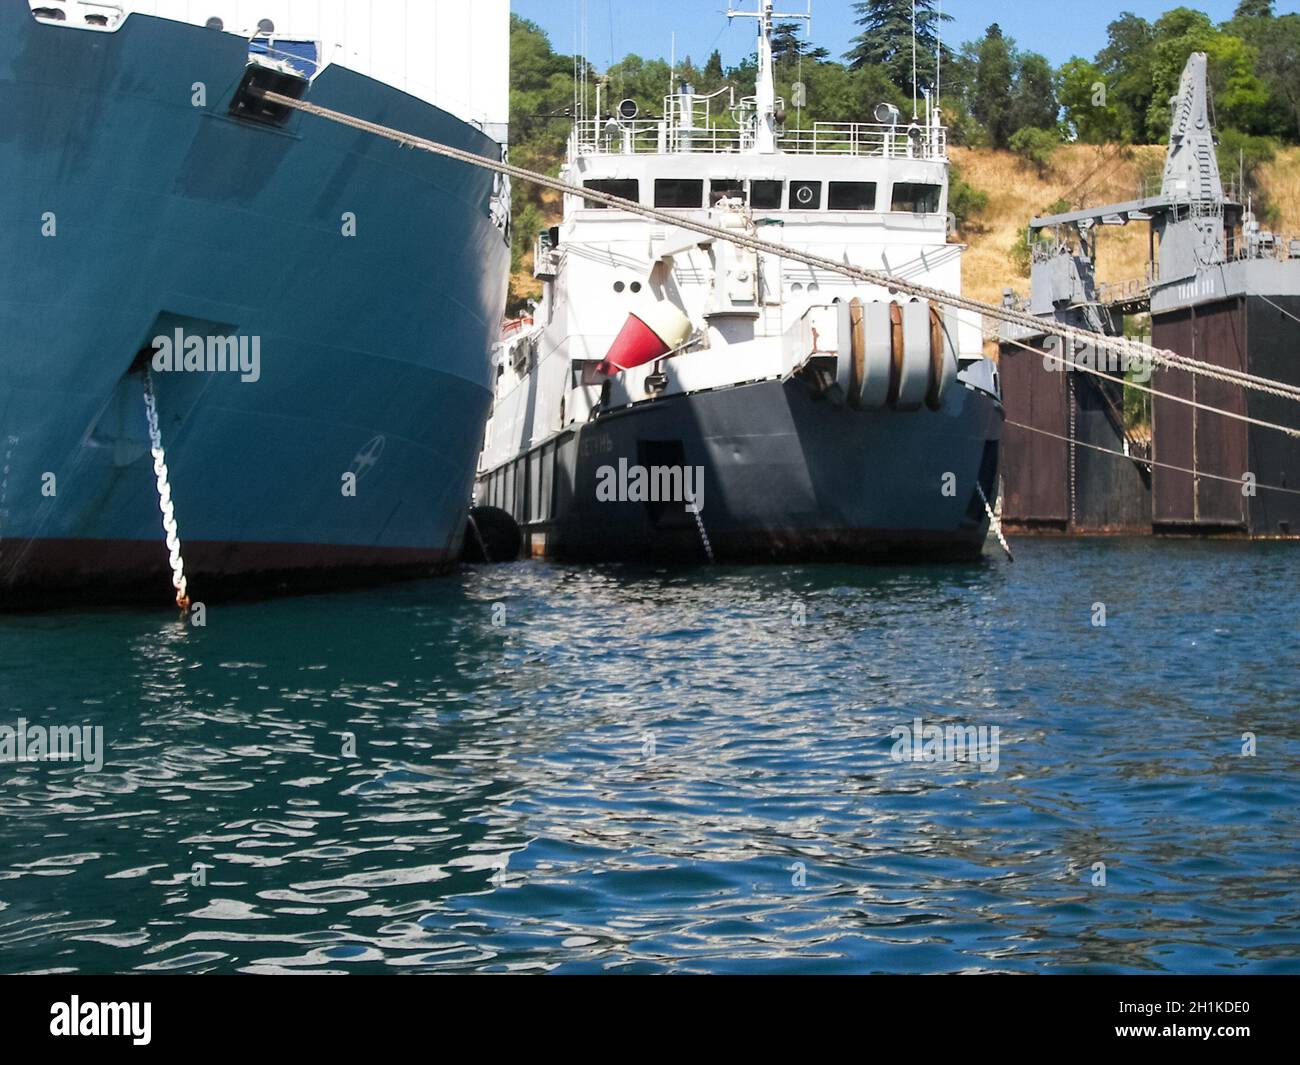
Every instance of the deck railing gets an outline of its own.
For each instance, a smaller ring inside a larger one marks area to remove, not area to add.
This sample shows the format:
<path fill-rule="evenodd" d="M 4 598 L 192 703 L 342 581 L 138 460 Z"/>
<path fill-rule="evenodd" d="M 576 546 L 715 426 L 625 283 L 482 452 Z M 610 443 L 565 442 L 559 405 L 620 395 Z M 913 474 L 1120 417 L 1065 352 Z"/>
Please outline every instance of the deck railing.
<path fill-rule="evenodd" d="M 1248 261 L 1271 260 L 1300 264 L 1300 236 L 1286 236 L 1267 231 L 1262 231 L 1253 235 L 1248 235 L 1237 243 L 1230 261 Z"/>
<path fill-rule="evenodd" d="M 1118 281 L 1097 283 L 1097 302 L 1103 305 L 1131 304 L 1149 301 L 1151 293 L 1152 281 L 1150 275 L 1139 278 L 1131 278 Z"/>
<path fill-rule="evenodd" d="M 570 145 L 573 155 L 692 154 L 722 154 L 748 152 L 754 149 L 753 129 L 728 127 L 687 128 L 657 120 L 587 120 L 575 126 Z M 947 158 L 946 128 L 939 127 L 819 122 L 810 127 L 784 130 L 777 139 L 780 150 L 789 154 L 943 160 Z"/>

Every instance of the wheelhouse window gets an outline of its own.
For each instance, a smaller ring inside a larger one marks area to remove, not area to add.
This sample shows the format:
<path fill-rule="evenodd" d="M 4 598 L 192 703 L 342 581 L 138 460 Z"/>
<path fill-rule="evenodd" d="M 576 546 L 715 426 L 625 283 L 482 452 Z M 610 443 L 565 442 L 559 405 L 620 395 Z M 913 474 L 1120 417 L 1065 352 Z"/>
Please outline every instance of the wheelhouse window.
<path fill-rule="evenodd" d="M 937 213 L 940 205 L 941 186 L 932 184 L 906 183 L 897 183 L 893 185 L 892 200 L 892 210 L 896 212 L 927 213 Z"/>
<path fill-rule="evenodd" d="M 795 181 L 790 183 L 790 210 L 819 210 L 821 205 L 822 182 Z"/>
<path fill-rule="evenodd" d="M 678 208 L 697 209 L 704 206 L 704 182 L 700 180 L 668 179 L 656 179 L 655 184 L 655 206 L 663 208 Z"/>
<path fill-rule="evenodd" d="M 877 186 L 876 182 L 830 182 L 828 205 L 831 211 L 874 211 L 876 206 Z"/>
<path fill-rule="evenodd" d="M 750 204 L 754 208 L 762 210 L 778 210 L 782 207 L 783 190 L 783 182 L 779 180 L 753 180 L 751 184 Z"/>
<path fill-rule="evenodd" d="M 711 206 L 715 206 L 723 198 L 745 200 L 744 182 L 738 179 L 715 179 L 710 182 L 710 194 L 709 201 Z"/>
<path fill-rule="evenodd" d="M 603 179 L 584 181 L 584 188 L 629 200 L 639 202 L 639 182 L 634 179 Z M 586 199 L 583 206 L 588 209 L 608 209 L 604 203 Z"/>

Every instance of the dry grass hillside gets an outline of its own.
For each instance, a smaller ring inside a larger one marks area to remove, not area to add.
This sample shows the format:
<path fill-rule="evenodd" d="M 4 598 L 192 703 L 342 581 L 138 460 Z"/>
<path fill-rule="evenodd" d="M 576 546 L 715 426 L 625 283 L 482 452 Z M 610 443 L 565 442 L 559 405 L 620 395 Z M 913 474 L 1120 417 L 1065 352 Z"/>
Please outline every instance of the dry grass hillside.
<path fill-rule="evenodd" d="M 970 246 L 964 261 L 964 288 L 968 295 L 998 303 L 1006 286 L 1025 294 L 1029 279 L 1018 273 L 1010 252 L 1029 219 L 1063 200 L 1075 208 L 1136 198 L 1142 177 L 1158 177 L 1164 156 L 1164 146 L 1064 145 L 1056 151 L 1045 174 L 1010 153 L 990 150 L 954 148 L 951 153 L 964 181 L 988 195 L 988 207 L 964 228 L 960 238 Z M 1106 227 L 1100 234 L 1098 261 L 1099 280 L 1112 282 L 1144 277 L 1148 255 L 1148 226 L 1140 221 L 1124 226 Z M 1260 188 L 1274 210 L 1277 231 L 1284 234 L 1300 234 L 1300 148 L 1287 148 L 1261 170 Z"/>
<path fill-rule="evenodd" d="M 1289 236 L 1300 236 L 1300 147 L 1291 147 L 1278 152 L 1276 158 L 1264 167 L 1259 179 L 1259 184 L 1271 207 L 1276 213 L 1274 220 L 1279 233 Z"/>
<path fill-rule="evenodd" d="M 1143 177 L 1159 171 L 1164 149 L 1144 146 L 1130 148 L 1113 145 L 1065 145 L 1058 149 L 1045 173 L 1008 152 L 979 149 L 954 148 L 951 153 L 964 181 L 988 195 L 988 207 L 965 227 L 960 238 L 971 247 L 963 263 L 964 292 L 989 302 L 999 302 L 1005 287 L 1027 292 L 1028 278 L 1018 273 L 1010 253 L 1030 218 L 1047 212 L 1060 200 L 1075 208 L 1136 198 Z M 1120 281 L 1144 276 L 1148 254 L 1147 226 L 1142 222 L 1104 229 L 1099 242 L 1099 276 L 1102 281 Z"/>

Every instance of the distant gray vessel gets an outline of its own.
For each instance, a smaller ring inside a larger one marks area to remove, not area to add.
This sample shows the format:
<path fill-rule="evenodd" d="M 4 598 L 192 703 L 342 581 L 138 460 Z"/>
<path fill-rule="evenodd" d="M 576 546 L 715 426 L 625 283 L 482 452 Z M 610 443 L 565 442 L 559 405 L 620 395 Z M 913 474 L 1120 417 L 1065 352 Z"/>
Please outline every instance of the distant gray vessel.
<path fill-rule="evenodd" d="M 476 502 L 505 509 L 521 524 L 530 553 L 579 560 L 973 558 L 983 550 L 996 488 L 1002 415 L 996 366 L 983 355 L 979 318 L 919 302 L 893 302 L 889 291 L 569 195 L 561 224 L 538 238 L 535 265 L 545 296 L 531 318 L 513 324 L 498 351 L 494 402 L 477 479 Z M 772 81 L 772 2 L 762 0 L 758 18 L 758 76 L 755 96 L 736 101 L 728 88 L 703 97 L 687 85 L 665 99 L 662 116 L 641 117 L 631 100 L 610 114 L 578 115 L 562 176 L 571 183 L 873 270 L 882 270 L 950 293 L 960 292 L 962 246 L 948 243 L 946 135 L 937 106 L 907 124 L 890 105 L 876 109 L 877 122 L 788 127 Z M 718 122 L 722 105 L 734 121 Z"/>

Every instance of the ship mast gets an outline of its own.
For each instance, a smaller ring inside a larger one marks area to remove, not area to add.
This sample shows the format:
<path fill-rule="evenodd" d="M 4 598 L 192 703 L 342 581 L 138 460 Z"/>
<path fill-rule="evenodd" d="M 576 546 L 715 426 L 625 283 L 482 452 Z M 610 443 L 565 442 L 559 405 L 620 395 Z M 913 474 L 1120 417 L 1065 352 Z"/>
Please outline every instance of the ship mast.
<path fill-rule="evenodd" d="M 758 36 L 757 47 L 758 69 L 755 100 L 756 111 L 755 122 L 755 151 L 760 154 L 775 154 L 777 150 L 777 122 L 772 40 L 773 23 L 775 19 L 789 20 L 802 19 L 811 20 L 811 0 L 808 12 L 795 14 L 774 14 L 773 9 L 773 0 L 760 0 L 758 12 L 751 12 L 729 9 L 727 15 L 729 19 L 740 17 L 752 17 L 758 19 Z"/>

